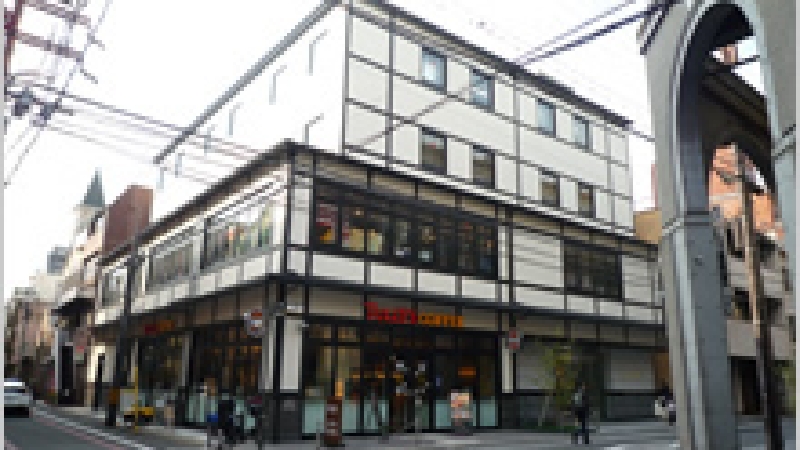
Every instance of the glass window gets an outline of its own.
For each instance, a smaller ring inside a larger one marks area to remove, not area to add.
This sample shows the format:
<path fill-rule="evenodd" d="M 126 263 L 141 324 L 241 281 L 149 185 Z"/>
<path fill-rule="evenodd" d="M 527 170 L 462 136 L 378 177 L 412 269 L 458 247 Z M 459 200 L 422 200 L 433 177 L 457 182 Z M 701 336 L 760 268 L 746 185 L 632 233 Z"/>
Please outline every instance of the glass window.
<path fill-rule="evenodd" d="M 473 174 L 473 182 L 491 187 L 494 187 L 494 164 L 495 155 L 489 150 L 475 145 L 472 152 Z"/>
<path fill-rule="evenodd" d="M 423 81 L 434 87 L 440 88 L 444 88 L 446 77 L 445 73 L 446 61 L 442 55 L 430 49 L 423 48 L 422 53 L 422 61 L 421 68 Z"/>
<path fill-rule="evenodd" d="M 582 118 L 577 116 L 573 116 L 573 140 L 577 145 L 585 148 L 589 148 L 589 122 Z"/>
<path fill-rule="evenodd" d="M 608 249 L 601 249 L 565 241 L 564 247 L 565 257 L 565 285 L 568 292 L 595 296 L 620 298 L 621 293 L 620 260 L 616 254 L 609 253 Z"/>
<path fill-rule="evenodd" d="M 594 216 L 595 211 L 594 196 L 594 187 L 584 184 L 578 184 L 578 208 L 579 214 L 586 216 Z"/>
<path fill-rule="evenodd" d="M 317 243 L 325 245 L 335 245 L 337 241 L 338 220 L 339 210 L 337 205 L 326 200 L 317 203 L 316 207 L 315 232 Z"/>
<path fill-rule="evenodd" d="M 478 271 L 481 275 L 495 276 L 497 264 L 497 242 L 495 233 L 493 227 L 485 225 L 477 225 Z"/>
<path fill-rule="evenodd" d="M 472 223 L 464 221 L 459 223 L 458 240 L 459 245 L 458 254 L 458 268 L 468 272 L 475 272 L 475 227 Z"/>
<path fill-rule="evenodd" d="M 434 223 L 422 223 L 419 228 L 419 242 L 418 261 L 423 264 L 434 264 L 435 260 L 437 240 L 437 233 Z"/>
<path fill-rule="evenodd" d="M 492 78 L 474 69 L 471 73 L 470 87 L 471 85 L 470 96 L 470 101 L 474 104 L 486 107 L 492 107 L 494 98 L 493 91 L 493 82 Z"/>
<path fill-rule="evenodd" d="M 390 234 L 390 220 L 387 215 L 374 212 L 370 214 L 368 231 L 367 232 L 367 250 L 369 254 L 376 255 L 388 255 L 388 242 Z"/>
<path fill-rule="evenodd" d="M 541 99 L 537 101 L 537 127 L 543 132 L 549 134 L 555 134 L 555 109 L 553 105 Z"/>
<path fill-rule="evenodd" d="M 347 206 L 342 209 L 342 248 L 353 251 L 359 252 L 364 250 L 365 246 L 365 225 L 366 219 L 364 209 L 361 207 Z"/>
<path fill-rule="evenodd" d="M 446 149 L 445 138 L 439 134 L 432 131 L 423 129 L 421 133 L 421 139 L 420 160 L 423 167 L 429 170 L 442 173 L 446 171 Z"/>
<path fill-rule="evenodd" d="M 455 231 L 455 226 L 452 220 L 446 218 L 441 220 L 440 224 L 438 240 L 438 251 L 436 257 L 438 267 L 445 270 L 452 271 L 457 270 L 456 261 L 456 257 L 458 250 L 456 246 Z"/>
<path fill-rule="evenodd" d="M 412 256 L 411 239 L 411 224 L 406 220 L 399 219 L 395 221 L 394 232 L 394 240 L 393 245 L 395 257 L 402 259 L 407 259 Z"/>
<path fill-rule="evenodd" d="M 559 198 L 559 179 L 557 175 L 551 172 L 545 171 L 540 172 L 541 199 L 544 204 L 552 206 L 558 206 L 560 201 Z"/>

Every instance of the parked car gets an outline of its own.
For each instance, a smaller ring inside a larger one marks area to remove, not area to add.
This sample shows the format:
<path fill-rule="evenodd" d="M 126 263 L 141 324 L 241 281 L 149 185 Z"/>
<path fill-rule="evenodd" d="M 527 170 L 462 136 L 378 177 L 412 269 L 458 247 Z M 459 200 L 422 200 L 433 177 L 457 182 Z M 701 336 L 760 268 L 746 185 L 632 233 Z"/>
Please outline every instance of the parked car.
<path fill-rule="evenodd" d="M 6 379 L 4 382 L 4 411 L 6 414 L 10 411 L 14 410 L 19 411 L 25 414 L 25 416 L 30 416 L 31 407 L 33 404 L 33 397 L 29 388 L 22 381 L 11 379 Z"/>

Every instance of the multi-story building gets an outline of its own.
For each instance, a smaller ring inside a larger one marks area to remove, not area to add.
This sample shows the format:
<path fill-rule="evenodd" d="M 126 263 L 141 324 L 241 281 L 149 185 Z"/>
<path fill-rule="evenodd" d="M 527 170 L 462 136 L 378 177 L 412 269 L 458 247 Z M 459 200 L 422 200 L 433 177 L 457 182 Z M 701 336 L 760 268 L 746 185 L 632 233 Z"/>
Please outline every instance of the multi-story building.
<path fill-rule="evenodd" d="M 96 295 L 98 263 L 105 249 L 113 248 L 136 232 L 145 228 L 149 222 L 152 204 L 152 191 L 148 188 L 130 185 L 108 208 L 105 203 L 100 173 L 96 172 L 81 203 L 74 208 L 75 226 L 65 264 L 53 314 L 57 317 L 58 330 L 54 344 L 55 369 L 55 384 L 58 394 L 57 401 L 61 404 L 99 404 L 99 399 L 92 395 L 94 385 L 87 383 L 87 355 L 91 342 L 91 325 Z"/>
<path fill-rule="evenodd" d="M 53 303 L 52 291 L 56 281 L 51 275 L 41 274 L 31 277 L 31 287 L 15 288 L 10 299 L 6 301 L 7 318 L 11 319 L 6 326 L 6 338 L 14 343 L 9 361 L 14 370 L 13 375 L 25 381 L 33 390 L 37 397 L 43 396 L 49 390 L 52 383 L 52 354 L 53 330 L 50 313 Z"/>
<path fill-rule="evenodd" d="M 60 274 L 64 268 L 68 257 L 69 251 L 69 247 L 56 246 L 48 252 L 47 261 L 47 273 L 52 274 Z"/>
<path fill-rule="evenodd" d="M 736 183 L 725 179 L 721 174 L 735 174 L 737 165 L 735 147 L 726 145 L 719 148 L 712 159 L 708 179 L 709 206 L 714 211 L 715 228 L 724 275 L 721 281 L 725 286 L 727 305 L 727 332 L 728 352 L 731 361 L 732 381 L 736 411 L 740 414 L 758 414 L 762 411 L 756 363 L 756 344 L 750 304 L 748 278 L 744 258 L 744 232 L 741 215 L 743 202 Z M 794 409 L 793 381 L 795 372 L 795 320 L 794 295 L 783 246 L 781 222 L 776 218 L 773 196 L 769 191 L 752 195 L 754 231 L 761 264 L 761 275 L 763 282 L 763 301 L 767 303 L 765 319 L 771 323 L 775 378 L 779 382 L 785 409 Z M 657 245 L 661 237 L 661 215 L 658 207 L 635 214 L 636 233 L 642 239 Z M 752 167 L 748 160 L 745 167 Z"/>
<path fill-rule="evenodd" d="M 628 121 L 550 79 L 527 71 L 393 6 L 378 2 L 326 2 L 307 17 L 211 110 L 205 128 L 190 131 L 202 135 L 226 128 L 231 139 L 264 152 L 144 231 L 137 250 L 144 261 L 134 281 L 132 328 L 136 343 L 131 355 L 148 402 L 160 396 L 176 402 L 178 423 L 199 425 L 222 397 L 241 398 L 262 389 L 275 393 L 281 413 L 272 416 L 280 440 L 316 434 L 328 395 L 342 398 L 344 433 L 378 433 L 377 415 L 397 429 L 414 420 L 425 430 L 450 429 L 450 393 L 469 391 L 477 428 L 515 427 L 533 420 L 556 381 L 543 356 L 547 347 L 569 345 L 573 353 L 571 368 L 588 385 L 600 415 L 607 418 L 651 416 L 665 349 L 662 306 L 655 294 L 656 247 L 635 237 L 627 145 Z M 129 241 L 102 258 L 91 366 L 97 385 L 111 382 L 115 339 L 123 302 Z M 242 315 L 281 301 L 296 314 L 278 317 L 264 339 L 250 336 Z M 520 351 L 506 345 L 510 330 L 525 335 Z M 410 391 L 417 381 L 426 387 L 417 407 L 412 407 Z M 402 378 L 409 371 L 419 372 L 416 381 Z"/>

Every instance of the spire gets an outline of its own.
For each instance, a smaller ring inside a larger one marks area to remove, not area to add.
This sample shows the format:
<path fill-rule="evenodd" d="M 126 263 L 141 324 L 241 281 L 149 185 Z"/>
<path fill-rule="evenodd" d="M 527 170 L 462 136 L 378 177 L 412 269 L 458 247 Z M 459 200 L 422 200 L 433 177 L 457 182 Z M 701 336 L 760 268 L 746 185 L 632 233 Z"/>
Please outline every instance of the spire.
<path fill-rule="evenodd" d="M 81 204 L 83 206 L 105 207 L 104 196 L 102 187 L 100 171 L 96 170 L 94 175 Z"/>

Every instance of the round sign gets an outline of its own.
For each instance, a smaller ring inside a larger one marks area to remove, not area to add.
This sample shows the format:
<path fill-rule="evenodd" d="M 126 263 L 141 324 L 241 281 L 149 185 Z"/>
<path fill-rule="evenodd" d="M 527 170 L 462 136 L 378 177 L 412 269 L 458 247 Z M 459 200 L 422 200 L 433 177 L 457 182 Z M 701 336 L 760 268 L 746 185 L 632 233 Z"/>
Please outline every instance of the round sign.
<path fill-rule="evenodd" d="M 522 333 L 514 329 L 508 331 L 507 346 L 510 350 L 515 351 L 519 350 L 521 346 L 522 337 Z"/>

